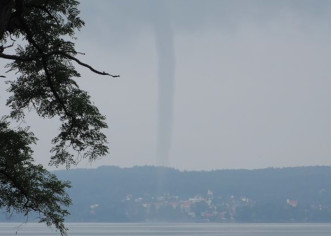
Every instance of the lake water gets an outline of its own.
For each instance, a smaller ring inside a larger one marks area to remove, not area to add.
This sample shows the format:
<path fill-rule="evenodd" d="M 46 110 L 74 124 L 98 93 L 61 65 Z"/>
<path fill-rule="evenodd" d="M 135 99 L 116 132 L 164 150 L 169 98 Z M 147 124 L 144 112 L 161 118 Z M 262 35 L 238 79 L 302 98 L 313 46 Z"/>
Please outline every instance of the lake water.
<path fill-rule="evenodd" d="M 144 235 L 149 236 L 179 236 L 183 235 L 202 236 L 331 236 L 331 224 L 223 224 L 199 223 L 193 224 L 189 223 L 185 224 L 131 224 L 124 223 L 122 224 L 104 223 L 73 223 L 66 226 L 69 228 L 68 236 L 140 236 Z M 45 236 L 60 235 L 57 232 L 41 224 L 0 223 L 0 235 L 3 236 L 22 235 L 27 236 L 36 236 L 41 235 Z"/>

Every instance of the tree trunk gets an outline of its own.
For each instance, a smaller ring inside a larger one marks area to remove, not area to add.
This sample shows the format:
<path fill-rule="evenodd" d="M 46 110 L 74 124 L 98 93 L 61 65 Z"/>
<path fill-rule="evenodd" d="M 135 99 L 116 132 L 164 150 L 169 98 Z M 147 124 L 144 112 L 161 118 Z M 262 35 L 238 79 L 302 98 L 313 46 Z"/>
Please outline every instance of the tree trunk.
<path fill-rule="evenodd" d="M 13 0 L 0 0 L 0 40 L 3 39 L 4 35 L 4 34 L 8 29 L 8 25 L 10 21 L 11 13 L 12 15 L 12 10 L 15 4 L 15 1 Z"/>

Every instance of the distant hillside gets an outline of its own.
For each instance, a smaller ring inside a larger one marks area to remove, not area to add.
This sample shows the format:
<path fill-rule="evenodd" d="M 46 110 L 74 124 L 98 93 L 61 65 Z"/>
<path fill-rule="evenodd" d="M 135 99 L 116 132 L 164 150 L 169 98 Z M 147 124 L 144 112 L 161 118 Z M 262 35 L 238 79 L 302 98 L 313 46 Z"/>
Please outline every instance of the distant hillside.
<path fill-rule="evenodd" d="M 180 171 L 169 168 L 145 167 L 123 168 L 107 166 L 94 169 L 78 169 L 67 171 L 58 171 L 54 172 L 62 179 L 66 179 L 72 181 L 72 188 L 69 192 L 73 199 L 74 205 L 71 210 L 72 215 L 67 220 L 76 221 L 111 221 L 115 222 L 156 221 L 213 221 L 278 222 L 331 222 L 331 167 L 307 167 L 285 168 L 272 168 L 256 170 L 226 170 L 204 171 Z"/>
<path fill-rule="evenodd" d="M 143 167 L 123 168 L 107 166 L 94 169 L 77 169 L 66 171 L 54 171 L 59 178 L 71 181 L 73 187 L 68 191 L 74 203 L 70 210 L 71 216 L 66 220 L 76 222 L 205 222 L 331 222 L 331 167 L 306 167 L 284 168 L 272 168 L 256 170 L 226 170 L 204 171 L 179 171 L 171 168 Z"/>

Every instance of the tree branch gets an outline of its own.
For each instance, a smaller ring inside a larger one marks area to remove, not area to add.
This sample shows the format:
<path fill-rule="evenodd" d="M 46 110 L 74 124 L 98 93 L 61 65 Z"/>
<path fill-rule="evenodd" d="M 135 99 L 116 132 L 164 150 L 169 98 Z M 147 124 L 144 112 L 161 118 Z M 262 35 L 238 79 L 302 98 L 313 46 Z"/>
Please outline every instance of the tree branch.
<path fill-rule="evenodd" d="M 105 75 L 110 76 L 114 78 L 120 77 L 120 75 L 113 75 L 106 72 L 102 72 L 95 69 L 91 66 L 87 64 L 82 62 L 78 59 L 70 55 L 65 53 L 65 52 L 58 51 L 56 52 L 57 51 L 53 52 L 58 55 L 61 55 L 76 62 L 80 65 L 85 67 L 89 69 L 93 72 L 101 75 Z"/>
<path fill-rule="evenodd" d="M 37 50 L 41 56 L 44 72 L 45 70 L 46 79 L 51 90 L 55 98 L 59 103 L 61 105 L 64 112 L 66 116 L 70 117 L 73 121 L 74 120 L 74 116 L 68 112 L 67 108 L 65 104 L 54 87 L 49 70 L 48 72 L 47 58 L 44 54 L 43 51 L 36 42 L 33 38 L 33 35 L 26 23 L 22 15 L 20 13 L 19 15 L 19 20 L 26 34 L 26 35 L 28 42 L 32 44 Z M 21 9 L 19 6 L 24 3 L 20 3 L 20 1 L 16 1 L 17 9 Z"/>
<path fill-rule="evenodd" d="M 52 15 L 50 11 L 48 10 L 46 6 L 40 6 L 33 4 L 28 4 L 25 6 L 29 7 L 36 8 L 41 10 L 45 12 L 55 21 L 58 26 L 60 26 L 60 23 L 56 17 Z"/>
<path fill-rule="evenodd" d="M 52 55 L 60 55 L 66 58 L 74 61 L 80 65 L 89 69 L 93 72 L 97 74 L 110 76 L 114 78 L 117 78 L 121 76 L 119 75 L 113 75 L 106 72 L 102 72 L 97 70 L 91 66 L 81 61 L 73 56 L 72 56 L 65 52 L 56 50 L 57 51 L 52 51 L 48 53 L 44 54 L 39 54 L 34 57 L 22 57 L 14 55 L 4 54 L 5 53 L 0 53 L 0 58 L 9 59 L 9 60 L 26 61 L 30 61 L 35 60 L 39 58 L 46 57 L 48 57 Z"/>
<path fill-rule="evenodd" d="M 8 59 L 10 60 L 25 61 L 31 61 L 35 59 L 36 58 L 27 58 L 14 55 L 4 54 L 5 53 L 0 53 L 0 58 Z"/>

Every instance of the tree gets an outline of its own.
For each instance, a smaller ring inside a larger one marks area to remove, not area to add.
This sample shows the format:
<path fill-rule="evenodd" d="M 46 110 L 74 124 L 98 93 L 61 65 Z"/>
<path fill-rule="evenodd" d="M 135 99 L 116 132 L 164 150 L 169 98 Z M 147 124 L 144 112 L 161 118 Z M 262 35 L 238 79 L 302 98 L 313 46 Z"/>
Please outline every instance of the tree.
<path fill-rule="evenodd" d="M 11 60 L 8 65 L 9 71 L 15 71 L 18 77 L 7 82 L 9 86 L 8 90 L 11 94 L 6 104 L 12 109 L 9 115 L 1 117 L 0 124 L 0 208 L 6 208 L 8 212 L 19 212 L 27 215 L 31 212 L 39 213 L 40 221 L 56 227 L 63 236 L 67 233 L 64 224 L 64 218 L 69 212 L 65 209 L 72 202 L 64 189 L 70 187 L 69 183 L 58 180 L 55 175 L 48 172 L 43 166 L 34 164 L 30 145 L 36 142 L 36 136 L 26 128 L 11 129 L 10 125 L 11 121 L 23 121 L 27 110 L 35 110 L 38 115 L 43 118 L 58 118 L 61 122 L 60 132 L 52 141 L 53 146 L 51 150 L 50 164 L 55 166 L 64 165 L 68 168 L 72 165 L 77 164 L 77 157 L 87 158 L 92 161 L 108 153 L 107 140 L 103 130 L 107 128 L 105 118 L 93 104 L 87 92 L 80 89 L 74 79 L 80 77 L 73 64 L 74 63 L 87 68 L 97 74 L 118 77 L 105 72 L 98 71 L 91 66 L 81 61 L 76 57 L 78 53 L 75 49 L 74 39 L 75 31 L 80 29 L 85 23 L 79 18 L 78 2 L 74 0 L 0 0 L 0 58 Z"/>

